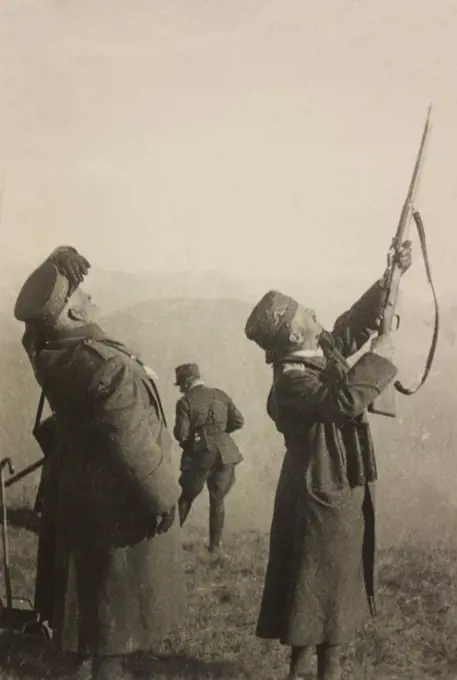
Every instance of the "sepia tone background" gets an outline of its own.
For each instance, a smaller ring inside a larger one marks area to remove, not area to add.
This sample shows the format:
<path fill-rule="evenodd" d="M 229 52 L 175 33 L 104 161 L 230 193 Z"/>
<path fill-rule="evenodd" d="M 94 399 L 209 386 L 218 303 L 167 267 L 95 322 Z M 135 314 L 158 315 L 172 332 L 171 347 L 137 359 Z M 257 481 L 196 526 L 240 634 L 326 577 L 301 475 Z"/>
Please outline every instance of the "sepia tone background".
<path fill-rule="evenodd" d="M 339 0 L 317 3 L 299 1 L 169 2 L 102 0 L 55 1 L 4 1 L 0 8 L 0 174 L 2 192 L 0 275 L 3 337 L 16 345 L 22 329 L 11 318 L 11 306 L 22 278 L 58 244 L 72 243 L 91 259 L 94 271 L 87 283 L 106 312 L 123 311 L 114 321 L 114 328 L 126 342 L 136 342 L 161 375 L 171 411 L 176 394 L 169 389 L 174 362 L 196 358 L 209 371 L 208 378 L 227 386 L 249 414 L 245 435 L 268 426 L 263 408 L 270 371 L 243 336 L 248 303 L 275 285 L 317 309 L 327 325 L 383 271 L 386 253 L 404 200 L 429 102 L 433 103 L 432 126 L 417 202 L 428 231 L 428 244 L 443 315 L 441 341 L 433 378 L 418 396 L 399 400 L 399 420 L 381 422 L 381 476 L 407 486 L 401 503 L 414 503 L 423 480 L 430 489 L 430 474 L 449 503 L 457 502 L 451 481 L 457 471 L 452 451 L 455 401 L 452 376 L 455 364 L 454 336 L 457 319 L 457 296 L 454 278 L 457 256 L 454 203 L 457 186 L 457 47 L 457 9 L 454 2 Z M 415 239 L 415 266 L 403 282 L 404 315 L 399 341 L 399 362 L 403 379 L 413 383 L 420 373 L 431 334 L 432 303 Z M 270 462 L 280 444 L 260 446 L 262 462 Z M 7 372 L 17 370 L 9 359 Z"/>
<path fill-rule="evenodd" d="M 206 382 L 227 389 L 246 416 L 246 427 L 236 436 L 246 458 L 229 506 L 229 527 L 235 534 L 252 529 L 267 534 L 283 446 L 264 410 L 271 372 L 258 349 L 244 338 L 243 327 L 253 301 L 274 286 L 314 307 L 327 326 L 381 274 L 410 179 L 428 105 L 433 102 L 432 127 L 416 203 L 427 229 L 429 253 L 442 313 L 440 343 L 428 384 L 414 397 L 399 397 L 397 419 L 372 418 L 379 463 L 378 532 L 381 549 L 418 546 L 432 558 L 437 546 L 457 546 L 456 455 L 457 320 L 455 198 L 457 194 L 457 7 L 454 0 L 328 0 L 320 3 L 303 0 L 166 0 L 4 0 L 0 6 L 0 297 L 2 406 L 0 420 L 1 455 L 11 454 L 18 468 L 39 454 L 30 432 L 38 395 L 20 340 L 22 330 L 11 314 L 15 296 L 26 275 L 59 244 L 73 244 L 94 265 L 86 284 L 102 307 L 106 329 L 139 351 L 157 372 L 171 424 L 177 392 L 172 383 L 175 364 L 192 359 L 200 363 Z M 402 283 L 403 314 L 398 339 L 397 360 L 403 382 L 414 383 L 421 373 L 432 332 L 433 309 L 415 236 L 415 264 Z M 37 476 L 12 489 L 12 503 L 32 502 Z M 206 497 L 198 500 L 195 524 L 205 527 Z"/>

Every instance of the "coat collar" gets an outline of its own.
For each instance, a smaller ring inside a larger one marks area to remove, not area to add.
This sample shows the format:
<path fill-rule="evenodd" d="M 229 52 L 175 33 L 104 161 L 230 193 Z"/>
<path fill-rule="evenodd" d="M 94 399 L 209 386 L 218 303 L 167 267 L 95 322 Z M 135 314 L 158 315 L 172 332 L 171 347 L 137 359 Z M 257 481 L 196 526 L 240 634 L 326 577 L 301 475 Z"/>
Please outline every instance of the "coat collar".
<path fill-rule="evenodd" d="M 301 364 L 319 370 L 324 370 L 327 365 L 327 360 L 322 352 L 316 351 L 300 350 L 286 354 L 274 362 L 274 366 L 282 367 L 286 364 Z"/>
<path fill-rule="evenodd" d="M 88 325 L 73 329 L 55 331 L 47 339 L 42 349 L 50 351 L 57 350 L 63 350 L 78 344 L 83 341 L 89 339 L 103 342 L 104 341 L 111 346 L 118 349 L 140 363 L 148 377 L 154 381 L 158 382 L 158 375 L 151 367 L 144 364 L 139 357 L 135 355 L 122 343 L 108 336 L 98 324 L 88 324 Z"/>
<path fill-rule="evenodd" d="M 189 391 L 199 386 L 205 386 L 205 385 L 204 381 L 200 379 L 196 379 L 192 384 L 189 389 Z"/>
<path fill-rule="evenodd" d="M 102 340 L 108 337 L 98 324 L 89 324 L 87 325 L 72 329 L 55 331 L 46 339 L 45 346 L 46 349 L 54 349 L 63 348 L 80 342 L 87 339 Z"/>

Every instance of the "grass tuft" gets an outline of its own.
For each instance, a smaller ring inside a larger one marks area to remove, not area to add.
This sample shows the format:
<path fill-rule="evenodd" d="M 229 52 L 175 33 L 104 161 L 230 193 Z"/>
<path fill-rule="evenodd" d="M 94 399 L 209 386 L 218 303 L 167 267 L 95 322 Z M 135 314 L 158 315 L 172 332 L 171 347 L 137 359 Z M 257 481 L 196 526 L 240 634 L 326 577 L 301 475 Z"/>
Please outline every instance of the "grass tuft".
<path fill-rule="evenodd" d="M 153 656 L 138 655 L 129 661 L 129 672 L 135 679 L 214 680 L 221 678 L 236 680 L 273 680 L 286 677 L 288 650 L 275 643 L 256 639 L 254 633 L 267 559 L 268 535 L 252 530 L 227 536 L 223 556 L 214 556 L 207 552 L 205 530 L 192 524 L 185 535 L 184 555 L 187 584 L 188 611 L 182 629 L 172 642 L 174 652 L 160 650 Z M 344 652 L 344 680 L 456 680 L 457 673 L 457 550 L 445 548 L 428 551 L 411 546 L 382 552 L 379 557 L 379 615 L 373 619 L 368 619 L 353 644 Z M 67 662 L 42 641 L 4 633 L 0 637 L 1 680 L 38 680 L 42 678 L 66 680 L 69 672 Z M 16 569 L 13 577 L 16 594 L 24 596 L 33 594 L 34 564 L 36 549 L 36 527 L 27 526 L 24 512 L 11 515 L 18 526 L 11 528 L 11 561 Z"/>

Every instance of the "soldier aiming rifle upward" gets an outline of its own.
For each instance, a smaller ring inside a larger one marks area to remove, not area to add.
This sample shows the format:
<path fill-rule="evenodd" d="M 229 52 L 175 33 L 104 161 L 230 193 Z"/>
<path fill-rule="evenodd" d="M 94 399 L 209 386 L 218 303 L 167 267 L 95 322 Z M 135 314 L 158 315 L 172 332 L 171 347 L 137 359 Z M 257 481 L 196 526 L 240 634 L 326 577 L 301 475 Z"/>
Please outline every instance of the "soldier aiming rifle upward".
<path fill-rule="evenodd" d="M 271 529 L 269 559 L 257 628 L 258 637 L 278 640 L 291 648 L 289 677 L 304 680 L 313 677 L 313 656 L 317 652 L 318 680 L 341 680 L 341 647 L 350 642 L 367 605 L 375 613 L 374 572 L 375 568 L 374 499 L 373 491 L 377 476 L 375 454 L 366 412 L 368 408 L 385 415 L 395 415 L 393 398 L 385 399 L 386 390 L 392 389 L 397 369 L 393 362 L 393 341 L 391 332 L 395 324 L 395 304 L 400 280 L 412 263 L 411 242 L 404 240 L 429 124 L 428 115 L 410 187 L 384 275 L 346 312 L 338 318 L 331 333 L 324 331 L 314 312 L 281 292 L 269 291 L 252 310 L 245 327 L 246 336 L 266 352 L 266 360 L 273 368 L 272 384 L 267 401 L 267 412 L 284 438 L 286 451 L 277 488 Z M 346 360 L 364 346 L 374 334 L 369 350 L 350 368 Z M 414 214 L 431 284 L 422 223 L 418 213 Z M 436 325 L 423 385 L 433 357 L 438 329 Z M 408 394 L 413 393 L 395 382 L 396 389 Z"/>

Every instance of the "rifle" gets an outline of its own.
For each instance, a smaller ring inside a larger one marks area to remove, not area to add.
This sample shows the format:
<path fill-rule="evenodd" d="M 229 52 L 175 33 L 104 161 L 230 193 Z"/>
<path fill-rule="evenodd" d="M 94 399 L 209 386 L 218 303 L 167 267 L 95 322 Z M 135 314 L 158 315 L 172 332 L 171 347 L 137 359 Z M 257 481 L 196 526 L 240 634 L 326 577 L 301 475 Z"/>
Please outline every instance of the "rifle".
<path fill-rule="evenodd" d="M 19 472 L 11 476 L 5 483 L 6 489 L 18 481 L 19 481 L 33 472 L 43 466 L 46 460 L 46 457 L 42 457 Z"/>
<path fill-rule="evenodd" d="M 41 392 L 34 427 L 32 432 L 44 455 L 39 459 L 11 477 L 6 481 L 5 486 L 9 487 L 43 466 L 45 462 L 56 446 L 56 423 L 54 414 L 41 421 L 45 400 L 44 392 Z"/>
<path fill-rule="evenodd" d="M 435 307 L 435 323 L 432 341 L 423 376 L 415 389 L 407 389 L 398 381 L 389 385 L 375 400 L 367 409 L 372 413 L 393 417 L 396 417 L 396 408 L 395 391 L 408 395 L 414 394 L 424 383 L 429 373 L 433 360 L 438 337 L 439 321 L 439 315 L 437 299 L 432 280 L 427 251 L 424 228 L 420 214 L 415 210 L 413 205 L 419 173 L 423 158 L 425 145 L 428 137 L 430 122 L 431 104 L 428 111 L 420 145 L 406 199 L 402 209 L 398 226 L 390 248 L 388 259 L 388 266 L 383 284 L 384 292 L 379 319 L 379 335 L 385 335 L 398 328 L 399 319 L 396 310 L 400 281 L 402 273 L 397 263 L 397 257 L 402 243 L 408 236 L 411 214 L 414 219 L 418 233 L 428 280 L 432 290 Z"/>

